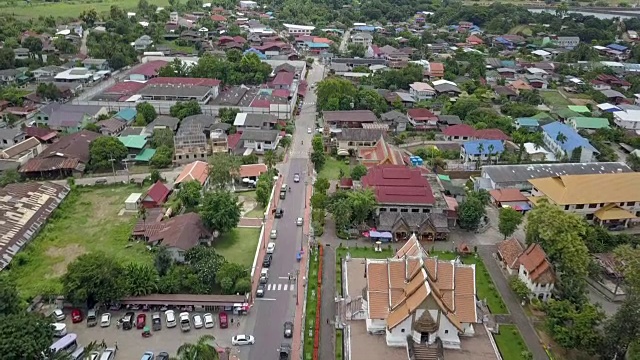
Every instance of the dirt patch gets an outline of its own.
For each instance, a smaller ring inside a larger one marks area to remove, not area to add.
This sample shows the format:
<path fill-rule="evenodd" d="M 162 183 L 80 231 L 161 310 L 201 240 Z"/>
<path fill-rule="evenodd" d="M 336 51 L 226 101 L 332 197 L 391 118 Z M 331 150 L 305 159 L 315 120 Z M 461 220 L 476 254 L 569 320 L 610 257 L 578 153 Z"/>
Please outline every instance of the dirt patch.
<path fill-rule="evenodd" d="M 569 100 L 576 105 L 581 106 L 585 106 L 589 104 L 595 104 L 595 102 L 594 101 L 590 99 L 586 99 L 570 98 Z"/>
<path fill-rule="evenodd" d="M 62 257 L 63 260 L 53 265 L 50 274 L 47 275 L 48 278 L 54 278 L 59 277 L 66 273 L 67 268 L 68 264 L 74 260 L 81 255 L 85 254 L 87 251 L 81 245 L 77 244 L 71 244 L 62 248 L 54 247 L 48 249 L 45 254 L 52 258 L 58 258 Z"/>

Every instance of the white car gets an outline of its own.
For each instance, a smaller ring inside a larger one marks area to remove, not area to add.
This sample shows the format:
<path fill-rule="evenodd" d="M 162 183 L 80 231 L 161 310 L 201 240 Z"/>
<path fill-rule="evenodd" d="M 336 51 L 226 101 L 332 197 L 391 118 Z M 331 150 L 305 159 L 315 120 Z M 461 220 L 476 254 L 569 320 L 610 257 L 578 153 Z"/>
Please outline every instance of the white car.
<path fill-rule="evenodd" d="M 207 313 L 205 314 L 204 315 L 204 327 L 207 328 L 213 328 L 215 325 L 215 323 L 213 315 L 211 313 Z"/>
<path fill-rule="evenodd" d="M 312 129 L 311 128 L 307 128 L 307 134 L 311 134 L 312 133 Z"/>
<path fill-rule="evenodd" d="M 296 220 L 296 225 L 298 226 L 302 226 L 303 224 L 303 219 L 302 217 L 298 217 Z"/>
<path fill-rule="evenodd" d="M 177 326 L 176 318 L 175 316 L 175 312 L 172 310 L 166 310 L 165 313 L 166 324 L 167 328 L 172 328 Z"/>
<path fill-rule="evenodd" d="M 54 317 L 56 321 L 61 321 L 65 320 L 66 316 L 62 310 L 60 309 L 55 309 L 53 313 L 53 317 Z"/>
<path fill-rule="evenodd" d="M 193 322 L 194 326 L 195 329 L 199 329 L 203 327 L 203 320 L 201 316 L 202 315 L 196 314 L 191 318 L 193 318 Z"/>
<path fill-rule="evenodd" d="M 237 335 L 232 337 L 232 345 L 237 346 L 247 345 L 251 345 L 255 343 L 255 340 L 253 336 L 249 335 Z"/>
<path fill-rule="evenodd" d="M 109 313 L 103 313 L 101 316 L 100 326 L 103 327 L 108 327 L 110 326 L 111 314 Z"/>
<path fill-rule="evenodd" d="M 270 239 L 276 239 L 277 237 L 277 231 L 278 230 L 275 229 L 271 230 L 270 237 Z"/>
<path fill-rule="evenodd" d="M 271 242 L 269 244 L 268 242 L 266 253 L 269 254 L 273 254 L 275 250 L 275 243 Z"/>

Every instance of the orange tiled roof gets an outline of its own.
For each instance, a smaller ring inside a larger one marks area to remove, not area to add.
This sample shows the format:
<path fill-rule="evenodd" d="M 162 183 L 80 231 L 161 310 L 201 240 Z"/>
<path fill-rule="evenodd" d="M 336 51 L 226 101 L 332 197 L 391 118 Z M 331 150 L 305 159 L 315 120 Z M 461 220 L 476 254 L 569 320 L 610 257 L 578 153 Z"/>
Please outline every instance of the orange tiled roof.
<path fill-rule="evenodd" d="M 532 282 L 540 284 L 546 284 L 552 282 L 555 278 L 551 264 L 546 258 L 546 254 L 539 244 L 531 244 L 519 257 L 518 259 L 520 263 L 528 271 L 528 276 Z"/>
<path fill-rule="evenodd" d="M 507 266 L 512 269 L 519 269 L 520 263 L 518 259 L 520 255 L 524 250 L 520 242 L 516 238 L 512 238 L 507 240 L 503 241 L 498 244 L 498 252 Z"/>
<path fill-rule="evenodd" d="M 208 164 L 203 161 L 196 161 L 187 165 L 176 179 L 174 184 L 177 184 L 188 181 L 196 180 L 202 185 L 204 185 L 208 177 Z"/>

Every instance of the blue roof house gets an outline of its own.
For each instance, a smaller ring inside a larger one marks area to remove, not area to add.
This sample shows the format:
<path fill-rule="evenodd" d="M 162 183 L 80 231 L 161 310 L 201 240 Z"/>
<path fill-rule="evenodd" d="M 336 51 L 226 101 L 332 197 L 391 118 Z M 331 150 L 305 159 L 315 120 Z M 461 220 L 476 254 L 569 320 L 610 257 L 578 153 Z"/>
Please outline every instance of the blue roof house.
<path fill-rule="evenodd" d="M 554 153 L 558 159 L 564 156 L 575 162 L 581 162 L 585 163 L 597 161 L 596 156 L 599 152 L 594 146 L 590 144 L 588 140 L 579 135 L 572 127 L 559 122 L 555 122 L 542 126 L 543 134 L 543 141 L 550 151 Z M 577 150 L 580 151 L 579 156 L 573 152 Z"/>
<path fill-rule="evenodd" d="M 471 163 L 479 161 L 482 162 L 490 162 L 493 160 L 497 160 L 504 151 L 504 146 L 502 140 L 476 140 L 472 141 L 467 141 L 461 144 L 461 153 L 460 151 L 461 160 L 466 163 Z"/>
<path fill-rule="evenodd" d="M 357 32 L 373 32 L 376 30 L 374 26 L 359 26 L 354 28 L 354 30 Z"/>
<path fill-rule="evenodd" d="M 626 52 L 628 49 L 628 47 L 621 45 L 613 43 L 606 46 L 606 47 L 612 50 L 623 52 Z"/>
<path fill-rule="evenodd" d="M 114 115 L 114 118 L 121 120 L 129 124 L 135 120 L 137 115 L 137 110 L 134 108 L 126 108 L 119 111 L 119 112 Z"/>
<path fill-rule="evenodd" d="M 267 58 L 265 54 L 254 48 L 249 48 L 243 52 L 243 55 L 246 55 L 252 53 L 256 54 L 261 60 L 266 60 Z"/>

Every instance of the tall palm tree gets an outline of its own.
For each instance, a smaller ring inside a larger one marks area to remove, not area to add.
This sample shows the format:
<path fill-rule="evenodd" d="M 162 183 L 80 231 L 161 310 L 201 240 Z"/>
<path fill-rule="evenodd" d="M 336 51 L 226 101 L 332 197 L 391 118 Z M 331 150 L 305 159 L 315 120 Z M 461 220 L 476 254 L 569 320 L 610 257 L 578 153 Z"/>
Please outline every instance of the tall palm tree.
<path fill-rule="evenodd" d="M 480 166 L 482 162 L 482 155 L 484 151 L 484 144 L 481 142 L 480 142 L 477 147 L 478 157 L 476 169 L 480 169 Z"/>
<path fill-rule="evenodd" d="M 215 341 L 215 337 L 208 335 L 204 335 L 199 338 L 195 344 L 190 343 L 186 343 L 180 346 L 177 351 L 178 360 L 219 360 L 219 355 L 217 351 L 213 345 L 212 345 Z"/>
<path fill-rule="evenodd" d="M 273 150 L 269 150 L 264 153 L 264 157 L 263 160 L 265 164 L 268 168 L 270 170 L 275 166 L 276 162 L 276 155 Z"/>
<path fill-rule="evenodd" d="M 490 144 L 488 147 L 488 163 L 491 164 L 491 157 L 495 148 L 493 144 Z"/>
<path fill-rule="evenodd" d="M 556 135 L 556 140 L 562 144 L 563 144 L 569 139 L 562 133 L 558 132 L 557 137 Z"/>

